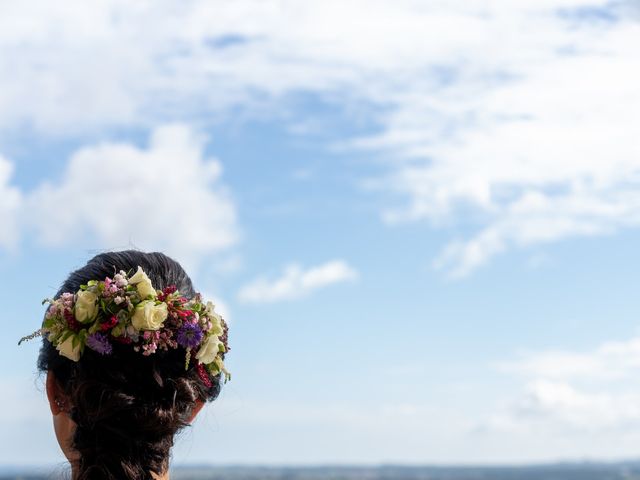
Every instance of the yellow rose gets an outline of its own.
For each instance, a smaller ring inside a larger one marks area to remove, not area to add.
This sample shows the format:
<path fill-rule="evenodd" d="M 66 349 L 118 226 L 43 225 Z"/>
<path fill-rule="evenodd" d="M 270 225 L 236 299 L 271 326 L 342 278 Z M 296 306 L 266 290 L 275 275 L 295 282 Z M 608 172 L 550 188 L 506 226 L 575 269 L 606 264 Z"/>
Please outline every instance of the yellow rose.
<path fill-rule="evenodd" d="M 129 279 L 129 283 L 135 285 L 139 294 L 141 299 L 145 299 L 149 297 L 156 298 L 157 294 L 156 290 L 152 285 L 150 280 L 146 274 L 139 265 L 137 272 Z"/>
<path fill-rule="evenodd" d="M 82 323 L 86 323 L 92 321 L 95 317 L 98 311 L 97 299 L 98 299 L 97 295 L 89 291 L 83 291 L 81 290 L 77 292 L 74 312 L 76 320 Z"/>
<path fill-rule="evenodd" d="M 67 339 L 56 346 L 56 350 L 57 349 L 61 355 L 75 362 L 79 361 L 80 355 L 80 344 L 79 340 L 74 348 L 73 344 L 73 340 L 77 337 L 74 335 L 70 335 Z"/>
<path fill-rule="evenodd" d="M 168 315 L 167 304 L 163 303 L 156 305 L 154 301 L 150 300 L 142 302 L 136 306 L 132 319 L 132 326 L 138 330 L 159 330 L 162 326 Z"/>
<path fill-rule="evenodd" d="M 204 364 L 208 364 L 214 361 L 220 350 L 220 346 L 222 343 L 216 335 L 209 335 L 201 346 L 196 356 L 199 361 Z"/>

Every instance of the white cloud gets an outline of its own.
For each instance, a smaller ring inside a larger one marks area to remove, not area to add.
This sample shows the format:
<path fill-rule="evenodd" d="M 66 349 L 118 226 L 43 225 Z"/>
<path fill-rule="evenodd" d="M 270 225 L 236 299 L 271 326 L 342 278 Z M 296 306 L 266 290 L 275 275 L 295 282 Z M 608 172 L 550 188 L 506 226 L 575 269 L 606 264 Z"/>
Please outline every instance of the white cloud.
<path fill-rule="evenodd" d="M 640 390 L 620 392 L 612 392 L 602 388 L 598 390 L 579 388 L 568 383 L 545 380 L 535 380 L 527 383 L 519 396 L 483 421 L 481 429 L 489 432 L 506 434 L 514 439 L 521 435 L 547 439 L 552 444 L 554 439 L 561 438 L 565 440 L 565 449 L 567 439 L 575 442 L 571 455 L 583 455 L 587 452 L 600 457 L 609 450 L 608 445 L 612 436 L 618 441 L 620 448 L 612 450 L 613 454 L 623 455 L 633 444 L 637 444 L 638 430 L 640 426 Z M 591 436 L 591 441 L 584 445 L 585 435 Z"/>
<path fill-rule="evenodd" d="M 540 421 L 549 422 L 561 428 L 569 427 L 580 430 L 596 430 L 619 428 L 638 428 L 640 424 L 640 390 L 632 393 L 613 394 L 605 391 L 597 392 L 581 391 L 566 383 L 540 380 L 528 384 L 523 395 L 514 407 L 514 413 L 520 416 L 525 422 L 532 421 Z"/>
<path fill-rule="evenodd" d="M 530 377 L 539 377 L 560 380 L 570 380 L 583 378 L 620 379 L 636 376 L 640 373 L 640 336 L 624 341 L 607 341 L 590 352 L 546 351 L 526 354 L 522 354 L 521 359 L 499 365 L 500 370 L 526 375 Z"/>
<path fill-rule="evenodd" d="M 511 20 L 513 28 L 522 28 L 522 34 L 512 35 L 502 30 L 510 45 L 486 49 L 498 60 L 495 66 L 482 55 L 471 58 L 477 67 L 490 67 L 475 73 L 464 68 L 460 74 L 471 73 L 473 77 L 446 87 L 438 96 L 418 95 L 414 104 L 404 103 L 401 111 L 392 118 L 384 135 L 370 140 L 376 147 L 390 147 L 402 151 L 407 159 L 383 186 L 409 198 L 409 205 L 386 211 L 386 220 L 392 222 L 427 219 L 437 226 L 466 217 L 464 211 L 471 211 L 480 228 L 470 239 L 452 241 L 434 263 L 455 277 L 464 276 L 507 249 L 554 241 L 571 236 L 597 235 L 640 224 L 640 203 L 637 191 L 640 178 L 640 144 L 638 134 L 640 95 L 635 87 L 640 81 L 640 62 L 630 46 L 640 33 L 640 24 L 623 21 L 610 27 L 568 28 L 551 16 L 525 15 L 521 13 L 496 21 L 497 32 L 508 26 L 501 21 Z M 482 85 L 483 75 L 501 71 L 510 78 Z M 489 41 L 499 39 L 497 34 L 486 37 Z M 576 50 L 569 53 L 560 53 L 561 49 Z"/>
<path fill-rule="evenodd" d="M 13 171 L 13 164 L 0 155 L 0 224 L 2 227 L 0 230 L 0 246 L 7 248 L 11 248 L 15 247 L 20 235 L 18 225 L 18 213 L 22 203 L 22 194 L 19 189 L 10 185 L 11 176 Z"/>
<path fill-rule="evenodd" d="M 238 299 L 245 302 L 272 302 L 297 298 L 301 297 L 313 291 L 332 284 L 354 280 L 358 277 L 358 273 L 343 260 L 333 260 L 326 263 L 305 270 L 301 266 L 294 264 L 285 268 L 281 277 L 274 279 L 258 278 L 241 288 L 238 294 Z"/>
<path fill-rule="evenodd" d="M 378 122 L 379 132 L 346 143 L 352 147 L 388 151 L 388 175 L 378 180 L 378 188 L 396 194 L 400 204 L 385 211 L 387 222 L 430 220 L 437 229 L 472 220 L 478 231 L 467 238 L 452 240 L 435 262 L 453 276 L 465 276 L 501 252 L 569 237 L 610 233 L 640 224 L 640 143 L 637 127 L 640 123 L 640 61 L 635 48 L 640 30 L 637 3 L 576 0 L 541 0 L 480 2 L 436 1 L 329 0 L 301 5 L 292 0 L 226 2 L 197 0 L 182 3 L 105 1 L 89 6 L 78 0 L 62 2 L 7 2 L 0 20 L 0 116 L 3 131 L 27 125 L 48 133 L 66 133 L 107 126 L 146 125 L 177 112 L 181 115 L 220 112 L 237 105 L 264 110 L 294 92 L 316 92 Z"/>
<path fill-rule="evenodd" d="M 524 355 L 519 360 L 499 365 L 500 370 L 520 375 L 525 382 L 522 392 L 502 409 L 488 418 L 487 425 L 493 429 L 515 432 L 553 432 L 565 435 L 582 434 L 586 432 L 617 432 L 623 435 L 633 435 L 640 427 L 640 387 L 629 381 L 640 374 L 640 336 L 626 341 L 606 342 L 590 351 L 584 352 L 558 351 L 546 351 Z"/>
<path fill-rule="evenodd" d="M 147 149 L 124 143 L 105 143 L 81 148 L 71 156 L 60 178 L 41 183 L 33 191 L 23 192 L 7 185 L 12 165 L 0 157 L 0 194 L 4 197 L 0 209 L 0 221 L 7 226 L 0 234 L 0 245 L 13 243 L 24 229 L 36 230 L 38 241 L 48 245 L 85 245 L 90 239 L 102 248 L 118 248 L 132 244 L 145 250 L 162 250 L 188 264 L 206 255 L 234 245 L 239 237 L 234 201 L 221 181 L 221 165 L 216 159 L 203 157 L 204 139 L 185 126 L 176 124 L 159 127 L 153 131 Z"/>

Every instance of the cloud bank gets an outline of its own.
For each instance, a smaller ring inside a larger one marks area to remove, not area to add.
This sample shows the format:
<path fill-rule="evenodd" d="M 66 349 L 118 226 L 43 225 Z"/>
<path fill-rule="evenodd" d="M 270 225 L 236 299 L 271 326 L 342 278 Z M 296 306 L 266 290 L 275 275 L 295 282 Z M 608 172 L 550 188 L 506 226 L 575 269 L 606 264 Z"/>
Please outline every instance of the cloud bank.
<path fill-rule="evenodd" d="M 195 118 L 243 109 L 278 114 L 294 92 L 310 92 L 371 119 L 377 128 L 370 135 L 336 141 L 352 148 L 369 150 L 385 162 L 386 175 L 365 181 L 394 199 L 382 213 L 386 223 L 424 221 L 451 232 L 451 239 L 433 263 L 451 277 L 464 277 L 503 252 L 573 237 L 612 233 L 640 225 L 640 90 L 640 61 L 635 48 L 640 31 L 640 9 L 634 1 L 537 0 L 480 2 L 438 1 L 327 0 L 301 6 L 293 0 L 239 1 L 137 2 L 106 0 L 90 7 L 78 0 L 63 2 L 6 2 L 0 26 L 0 133 L 26 126 L 50 135 L 72 135 L 82 130 L 149 125 L 178 115 Z M 459 227 L 470 233 L 455 235 Z"/>

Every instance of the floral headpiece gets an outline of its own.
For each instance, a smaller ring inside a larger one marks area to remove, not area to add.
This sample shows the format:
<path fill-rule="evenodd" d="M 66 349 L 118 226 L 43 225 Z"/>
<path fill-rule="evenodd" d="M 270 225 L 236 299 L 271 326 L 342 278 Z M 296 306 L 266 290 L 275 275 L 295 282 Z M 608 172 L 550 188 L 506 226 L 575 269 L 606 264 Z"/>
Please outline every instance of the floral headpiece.
<path fill-rule="evenodd" d="M 190 300 L 182 296 L 175 286 L 170 286 L 161 291 L 157 291 L 142 268 L 138 267 L 137 271 L 131 278 L 124 270 L 103 281 L 91 280 L 75 293 L 63 293 L 56 300 L 46 299 L 42 303 L 49 303 L 42 328 L 30 335 L 21 339 L 19 343 L 45 334 L 63 357 L 78 362 L 86 347 L 102 355 L 112 355 L 114 343 L 130 345 L 133 350 L 147 356 L 162 350 L 183 348 L 185 352 L 185 370 L 189 368 L 191 357 L 195 355 L 197 372 L 207 387 L 213 386 L 207 373 L 213 375 L 224 374 L 225 381 L 231 378 L 223 363 L 224 354 L 228 351 L 227 338 L 228 327 L 222 317 L 214 311 L 214 305 L 210 302 L 204 303 L 198 293 Z"/>

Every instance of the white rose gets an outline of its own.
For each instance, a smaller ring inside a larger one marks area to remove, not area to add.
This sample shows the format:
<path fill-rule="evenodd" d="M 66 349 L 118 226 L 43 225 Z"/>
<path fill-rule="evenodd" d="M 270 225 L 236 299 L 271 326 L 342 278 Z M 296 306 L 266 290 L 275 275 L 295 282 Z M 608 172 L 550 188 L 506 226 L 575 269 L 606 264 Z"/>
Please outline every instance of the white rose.
<path fill-rule="evenodd" d="M 87 323 L 94 319 L 98 311 L 97 299 L 97 295 L 89 291 L 83 291 L 81 290 L 77 292 L 74 312 L 76 320 L 82 323 Z"/>
<path fill-rule="evenodd" d="M 56 346 L 56 350 L 57 349 L 61 355 L 75 362 L 79 361 L 80 355 L 80 341 L 78 341 L 74 349 L 73 342 L 75 335 L 70 335 L 67 339 Z"/>
<path fill-rule="evenodd" d="M 137 290 L 140 297 L 142 299 L 148 298 L 150 296 L 156 299 L 157 293 L 153 286 L 149 278 L 139 265 L 138 270 L 129 280 L 129 284 L 136 285 Z"/>
<path fill-rule="evenodd" d="M 156 305 L 154 301 L 150 300 L 142 302 L 136 306 L 132 319 L 132 325 L 138 330 L 159 330 L 162 326 L 168 315 L 167 304 L 163 303 Z"/>
<path fill-rule="evenodd" d="M 214 361 L 219 352 L 221 343 L 219 339 L 216 335 L 209 335 L 201 346 L 196 356 L 199 361 L 204 364 L 208 364 Z"/>

